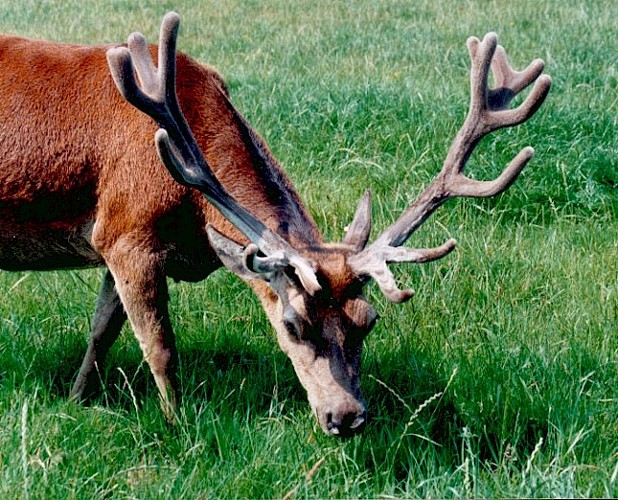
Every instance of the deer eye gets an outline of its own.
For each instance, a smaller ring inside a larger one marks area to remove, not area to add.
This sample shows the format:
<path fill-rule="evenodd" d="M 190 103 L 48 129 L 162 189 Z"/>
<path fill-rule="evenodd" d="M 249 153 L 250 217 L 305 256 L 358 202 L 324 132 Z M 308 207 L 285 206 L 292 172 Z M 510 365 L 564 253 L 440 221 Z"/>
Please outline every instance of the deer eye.
<path fill-rule="evenodd" d="M 301 335 L 300 334 L 300 330 L 297 323 L 294 321 L 284 320 L 283 323 L 288 333 L 292 336 L 300 340 Z"/>
<path fill-rule="evenodd" d="M 283 315 L 283 324 L 289 334 L 299 340 L 301 340 L 302 332 L 302 328 L 299 317 L 296 311 L 292 307 L 287 307 Z"/>

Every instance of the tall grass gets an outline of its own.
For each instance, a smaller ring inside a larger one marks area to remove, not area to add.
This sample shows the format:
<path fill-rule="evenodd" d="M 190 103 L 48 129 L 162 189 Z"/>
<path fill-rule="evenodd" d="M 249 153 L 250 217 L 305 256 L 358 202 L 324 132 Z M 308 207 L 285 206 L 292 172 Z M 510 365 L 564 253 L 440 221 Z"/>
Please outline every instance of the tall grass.
<path fill-rule="evenodd" d="M 128 327 L 112 351 L 104 377 L 107 389 L 90 408 L 66 400 L 82 355 L 101 272 L 0 273 L 0 497 L 278 497 L 289 496 L 336 497 L 570 497 L 618 495 L 618 307 L 617 138 L 618 68 L 616 57 L 618 7 L 615 2 L 537 1 L 363 1 L 353 2 L 285 1 L 171 2 L 4 0 L 0 8 L 0 31 L 80 43 L 122 40 L 135 29 L 155 40 L 161 15 L 171 8 L 183 14 L 179 48 L 219 68 L 230 84 L 234 101 L 271 145 L 329 239 L 339 239 L 361 193 L 371 187 L 375 197 L 374 216 L 378 229 L 391 221 L 435 174 L 466 111 L 468 99 L 466 37 L 496 31 L 515 65 L 521 67 L 537 56 L 545 59 L 555 84 L 542 110 L 526 125 L 498 132 L 481 144 L 468 166 L 476 178 L 494 176 L 522 146 L 533 144 L 537 154 L 513 188 L 495 200 L 449 202 L 415 238 L 414 244 L 442 242 L 449 233 L 459 239 L 458 251 L 437 264 L 396 270 L 401 281 L 418 289 L 412 305 L 389 305 L 373 287 L 368 292 L 383 318 L 365 344 L 363 383 L 373 419 L 363 435 L 341 443 L 322 435 L 309 411 L 307 401 L 254 296 L 232 276 L 220 271 L 204 283 L 171 285 L 171 308 L 180 351 L 183 400 L 179 426 L 168 428 L 158 407 L 156 390 Z"/>

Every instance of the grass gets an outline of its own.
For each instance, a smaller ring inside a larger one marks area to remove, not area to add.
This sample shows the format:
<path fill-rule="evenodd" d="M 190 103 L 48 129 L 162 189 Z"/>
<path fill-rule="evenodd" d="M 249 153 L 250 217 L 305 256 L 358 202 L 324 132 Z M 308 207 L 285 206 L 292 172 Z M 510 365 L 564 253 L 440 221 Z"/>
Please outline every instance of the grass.
<path fill-rule="evenodd" d="M 450 233 L 461 242 L 457 251 L 442 261 L 422 267 L 397 269 L 400 279 L 418 289 L 412 305 L 389 305 L 372 286 L 368 292 L 383 318 L 365 344 L 363 385 L 373 418 L 364 435 L 342 442 L 321 435 L 286 356 L 279 351 L 268 323 L 251 293 L 231 275 L 220 271 L 204 283 L 172 285 L 171 309 L 179 343 L 184 401 L 179 426 L 168 428 L 158 408 L 156 390 L 128 327 L 111 353 L 105 378 L 107 389 L 91 408 L 79 407 L 66 399 L 82 356 L 101 272 L 0 273 L 0 497 L 285 497 L 618 497 L 618 310 L 617 133 L 618 73 L 615 48 L 618 8 L 613 2 L 539 1 L 379 1 L 337 2 L 297 1 L 164 2 L 3 1 L 0 31 L 81 43 L 122 40 L 135 29 L 155 40 L 161 15 L 171 8 L 183 14 L 180 49 L 219 68 L 229 82 L 235 102 L 269 143 L 329 239 L 338 239 L 364 189 L 374 191 L 376 227 L 387 225 L 436 172 L 465 113 L 468 100 L 466 37 L 496 31 L 517 67 L 542 56 L 555 83 L 540 114 L 518 129 L 499 131 L 480 145 L 469 166 L 476 177 L 494 176 L 523 145 L 535 145 L 536 156 L 513 188 L 495 200 L 450 202 L 415 237 L 414 244 L 441 242 Z"/>

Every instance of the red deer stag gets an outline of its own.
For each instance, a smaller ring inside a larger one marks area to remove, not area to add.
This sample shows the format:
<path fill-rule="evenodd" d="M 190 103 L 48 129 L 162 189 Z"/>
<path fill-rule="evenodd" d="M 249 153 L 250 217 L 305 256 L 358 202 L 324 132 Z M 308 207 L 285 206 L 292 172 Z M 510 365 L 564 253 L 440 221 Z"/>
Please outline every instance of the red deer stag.
<path fill-rule="evenodd" d="M 363 339 L 372 328 L 378 315 L 361 292 L 372 277 L 388 299 L 399 303 L 412 297 L 412 290 L 399 290 L 387 265 L 393 262 L 425 262 L 445 257 L 455 246 L 453 239 L 436 248 L 416 249 L 401 247 L 411 235 L 446 199 L 457 196 L 484 197 L 496 195 L 509 187 L 533 155 L 532 147 L 523 149 L 495 181 L 477 181 L 464 176 L 463 169 L 477 142 L 492 130 L 525 122 L 540 107 L 550 88 L 550 77 L 541 75 L 544 64 L 538 59 L 522 72 L 513 71 L 494 34 L 467 40 L 472 62 L 470 110 L 449 151 L 442 170 L 418 199 L 370 245 L 370 195 L 363 196 L 344 240 L 335 244 L 326 243 L 286 176 L 262 140 L 231 103 L 224 81 L 214 70 L 174 50 L 180 17 L 172 12 L 163 19 L 158 50 L 158 69 L 151 60 L 158 48 L 148 46 L 141 34 L 130 35 L 127 46 L 77 46 L 0 36 L 0 216 L 0 268 L 10 270 L 37 270 L 103 266 L 107 268 L 96 306 L 88 348 L 71 394 L 81 401 L 97 389 L 97 371 L 128 317 L 160 392 L 164 411 L 172 417 L 176 404 L 177 353 L 168 311 L 166 277 L 197 282 L 223 265 L 245 280 L 258 296 L 276 332 L 280 346 L 290 358 L 322 430 L 333 435 L 352 435 L 365 427 L 366 409 L 360 392 L 359 367 Z M 532 91 L 516 109 L 508 109 L 513 97 L 534 82 Z M 487 87 L 490 66 L 495 78 L 495 88 Z"/>

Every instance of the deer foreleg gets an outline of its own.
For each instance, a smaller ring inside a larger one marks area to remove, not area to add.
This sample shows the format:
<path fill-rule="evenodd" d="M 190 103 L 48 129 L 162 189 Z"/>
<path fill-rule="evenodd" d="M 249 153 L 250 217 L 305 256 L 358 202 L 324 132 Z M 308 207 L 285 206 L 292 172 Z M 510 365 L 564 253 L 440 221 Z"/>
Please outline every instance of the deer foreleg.
<path fill-rule="evenodd" d="M 176 374 L 178 358 L 173 331 L 168 312 L 168 293 L 166 281 L 159 256 L 133 245 L 129 246 L 118 244 L 104 257 L 116 283 L 116 289 L 155 381 L 160 394 L 163 411 L 169 420 L 174 420 L 177 396 Z"/>

